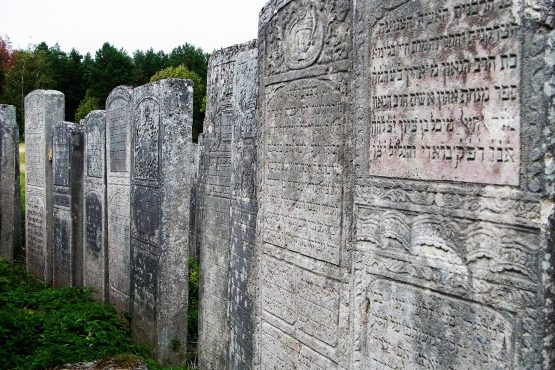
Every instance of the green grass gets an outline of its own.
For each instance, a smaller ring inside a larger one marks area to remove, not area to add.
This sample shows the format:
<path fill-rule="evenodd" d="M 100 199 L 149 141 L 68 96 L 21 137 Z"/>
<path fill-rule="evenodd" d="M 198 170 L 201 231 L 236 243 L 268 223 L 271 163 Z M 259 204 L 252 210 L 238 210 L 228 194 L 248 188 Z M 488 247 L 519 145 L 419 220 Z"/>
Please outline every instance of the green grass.
<path fill-rule="evenodd" d="M 92 291 L 88 289 L 65 288 L 59 289 L 49 288 L 24 271 L 20 265 L 10 265 L 0 259 L 0 369 L 44 369 L 71 363 L 94 361 L 119 356 L 140 356 L 145 358 L 150 369 L 160 370 L 173 368 L 163 367 L 150 358 L 146 348 L 132 344 L 127 322 L 112 306 L 97 304 L 92 300 Z M 183 367 L 172 370 L 188 369 Z"/>

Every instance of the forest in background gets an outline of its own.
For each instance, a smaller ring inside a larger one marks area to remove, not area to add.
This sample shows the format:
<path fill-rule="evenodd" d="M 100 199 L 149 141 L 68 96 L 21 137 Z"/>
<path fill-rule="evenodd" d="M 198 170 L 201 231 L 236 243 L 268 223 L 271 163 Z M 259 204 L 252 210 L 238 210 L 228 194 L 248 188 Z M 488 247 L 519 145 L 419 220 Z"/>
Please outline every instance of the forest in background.
<path fill-rule="evenodd" d="M 20 137 L 24 138 L 23 119 L 23 107 L 24 97 L 30 92 L 36 89 L 52 89 L 60 91 L 65 94 L 65 106 L 66 120 L 78 122 L 94 109 L 105 109 L 105 101 L 112 90 L 119 85 L 139 86 L 163 78 L 188 78 L 194 81 L 193 136 L 195 142 L 202 129 L 205 106 L 207 68 L 209 55 L 199 48 L 187 43 L 175 48 L 169 53 L 152 49 L 144 51 L 137 50 L 131 56 L 123 49 L 118 49 L 106 41 L 93 57 L 90 53 L 82 55 L 75 49 L 65 53 L 57 44 L 50 46 L 43 42 L 25 49 L 13 49 L 8 36 L 0 36 L 0 104 L 10 104 L 16 107 L 18 124 L 20 128 Z"/>

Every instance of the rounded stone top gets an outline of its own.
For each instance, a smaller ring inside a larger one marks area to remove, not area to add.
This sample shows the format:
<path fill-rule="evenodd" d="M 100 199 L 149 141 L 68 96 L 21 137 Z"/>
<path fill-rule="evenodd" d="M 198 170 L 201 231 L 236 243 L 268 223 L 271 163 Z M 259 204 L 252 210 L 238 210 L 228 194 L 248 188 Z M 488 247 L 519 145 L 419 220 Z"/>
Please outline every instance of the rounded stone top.
<path fill-rule="evenodd" d="M 133 86 L 121 85 L 113 89 L 108 96 L 106 100 L 106 107 L 108 108 L 111 104 L 114 101 L 119 99 L 130 100 L 133 90 Z"/>

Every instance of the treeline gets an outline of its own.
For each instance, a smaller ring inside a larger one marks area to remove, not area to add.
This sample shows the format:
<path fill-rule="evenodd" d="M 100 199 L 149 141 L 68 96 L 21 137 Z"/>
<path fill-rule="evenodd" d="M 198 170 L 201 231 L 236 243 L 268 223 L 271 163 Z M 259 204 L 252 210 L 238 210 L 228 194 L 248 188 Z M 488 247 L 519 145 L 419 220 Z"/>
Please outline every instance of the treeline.
<path fill-rule="evenodd" d="M 91 111 L 97 109 L 104 109 L 105 101 L 112 89 L 119 85 L 138 86 L 162 78 L 174 77 L 192 79 L 195 84 L 194 94 L 193 135 L 195 139 L 202 130 L 205 104 L 207 68 L 209 55 L 201 49 L 187 43 L 174 49 L 169 53 L 150 49 L 146 51 L 136 50 L 132 56 L 106 42 L 93 56 L 88 53 L 84 56 L 74 49 L 67 53 L 62 51 L 58 45 L 50 46 L 43 42 L 31 48 L 23 50 L 13 50 L 8 37 L 0 37 L 0 104 L 10 104 L 16 107 L 20 132 L 23 133 L 23 103 L 25 95 L 36 89 L 52 89 L 64 92 L 66 99 L 66 119 L 78 122 Z"/>

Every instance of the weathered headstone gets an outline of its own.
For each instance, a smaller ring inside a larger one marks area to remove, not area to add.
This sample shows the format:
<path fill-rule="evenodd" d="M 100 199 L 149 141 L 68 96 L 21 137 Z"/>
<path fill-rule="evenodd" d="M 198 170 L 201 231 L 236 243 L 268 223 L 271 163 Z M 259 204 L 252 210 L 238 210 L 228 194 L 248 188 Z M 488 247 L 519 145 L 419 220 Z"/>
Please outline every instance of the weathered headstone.
<path fill-rule="evenodd" d="M 52 187 L 54 250 L 53 273 L 53 287 L 83 287 L 83 146 L 83 127 L 70 122 L 60 122 L 55 125 L 53 135 L 53 172 Z"/>
<path fill-rule="evenodd" d="M 121 311 L 130 311 L 130 268 L 131 264 L 130 249 L 130 190 L 131 172 L 130 167 L 131 159 L 131 101 L 132 87 L 120 86 L 113 90 L 106 100 L 106 149 L 108 232 L 109 302 Z"/>
<path fill-rule="evenodd" d="M 15 259 L 21 255 L 20 234 L 20 191 L 19 168 L 19 130 L 16 121 L 16 111 L 14 106 L 8 105 L 0 105 L 0 257 L 9 263 L 13 263 Z"/>
<path fill-rule="evenodd" d="M 347 368 L 349 357 L 349 304 L 350 262 L 347 243 L 350 228 L 351 154 L 349 149 L 350 113 L 351 26 L 352 22 L 351 1 L 290 1 L 274 0 L 261 11 L 259 43 L 261 141 L 259 145 L 259 215 L 257 247 L 260 254 L 260 278 L 258 303 L 259 327 L 257 352 L 261 368 Z"/>
<path fill-rule="evenodd" d="M 378 368 L 445 369 L 551 369 L 555 368 L 553 295 L 554 199 L 553 151 L 554 63 L 553 1 L 486 0 L 482 1 L 390 1 L 369 0 L 356 2 L 354 77 L 353 92 L 356 148 L 355 233 L 353 264 L 352 367 L 356 369 Z"/>
<path fill-rule="evenodd" d="M 185 360 L 187 332 L 188 280 L 188 257 L 190 238 L 190 210 L 194 168 L 192 157 L 192 104 L 193 88 L 190 80 L 168 79 L 136 88 L 133 93 L 132 108 L 132 120 L 133 124 L 132 141 L 131 233 L 132 266 L 131 271 L 132 319 L 132 332 L 135 339 L 150 346 L 158 360 L 167 364 L 182 364 Z"/>
<path fill-rule="evenodd" d="M 235 62 L 232 105 L 234 114 L 234 123 L 232 132 L 231 157 L 232 168 L 231 175 L 231 238 L 228 310 L 229 314 L 230 340 L 228 366 L 233 369 L 249 369 L 253 367 L 255 338 L 256 314 L 255 310 L 258 279 L 256 245 L 256 225 L 258 205 L 256 200 L 257 136 L 258 121 L 257 112 L 258 86 L 258 53 L 256 42 L 252 42 L 249 50 L 238 54 Z"/>
<path fill-rule="evenodd" d="M 52 283 L 53 260 L 52 183 L 52 151 L 53 129 L 55 124 L 64 120 L 64 95 L 58 91 L 48 90 L 35 90 L 25 97 L 25 129 L 26 181 L 25 217 L 26 243 L 26 262 L 27 270 L 46 283 Z"/>
<path fill-rule="evenodd" d="M 94 288 L 95 292 L 95 299 L 100 302 L 108 302 L 108 261 L 107 208 L 106 201 L 107 197 L 106 182 L 106 111 L 93 111 L 83 119 L 84 135 L 84 175 L 83 222 L 83 253 L 84 257 L 83 276 L 83 286 Z"/>
<path fill-rule="evenodd" d="M 212 55 L 209 62 L 206 118 L 204 123 L 205 143 L 204 163 L 206 174 L 203 192 L 203 218 L 200 254 L 201 269 L 199 328 L 199 366 L 204 369 L 224 368 L 227 362 L 230 339 L 228 305 L 231 223 L 230 213 L 231 207 L 231 146 L 232 134 L 235 118 L 233 107 L 233 88 L 235 63 L 238 54 L 253 47 L 248 43 L 219 50 Z"/>

